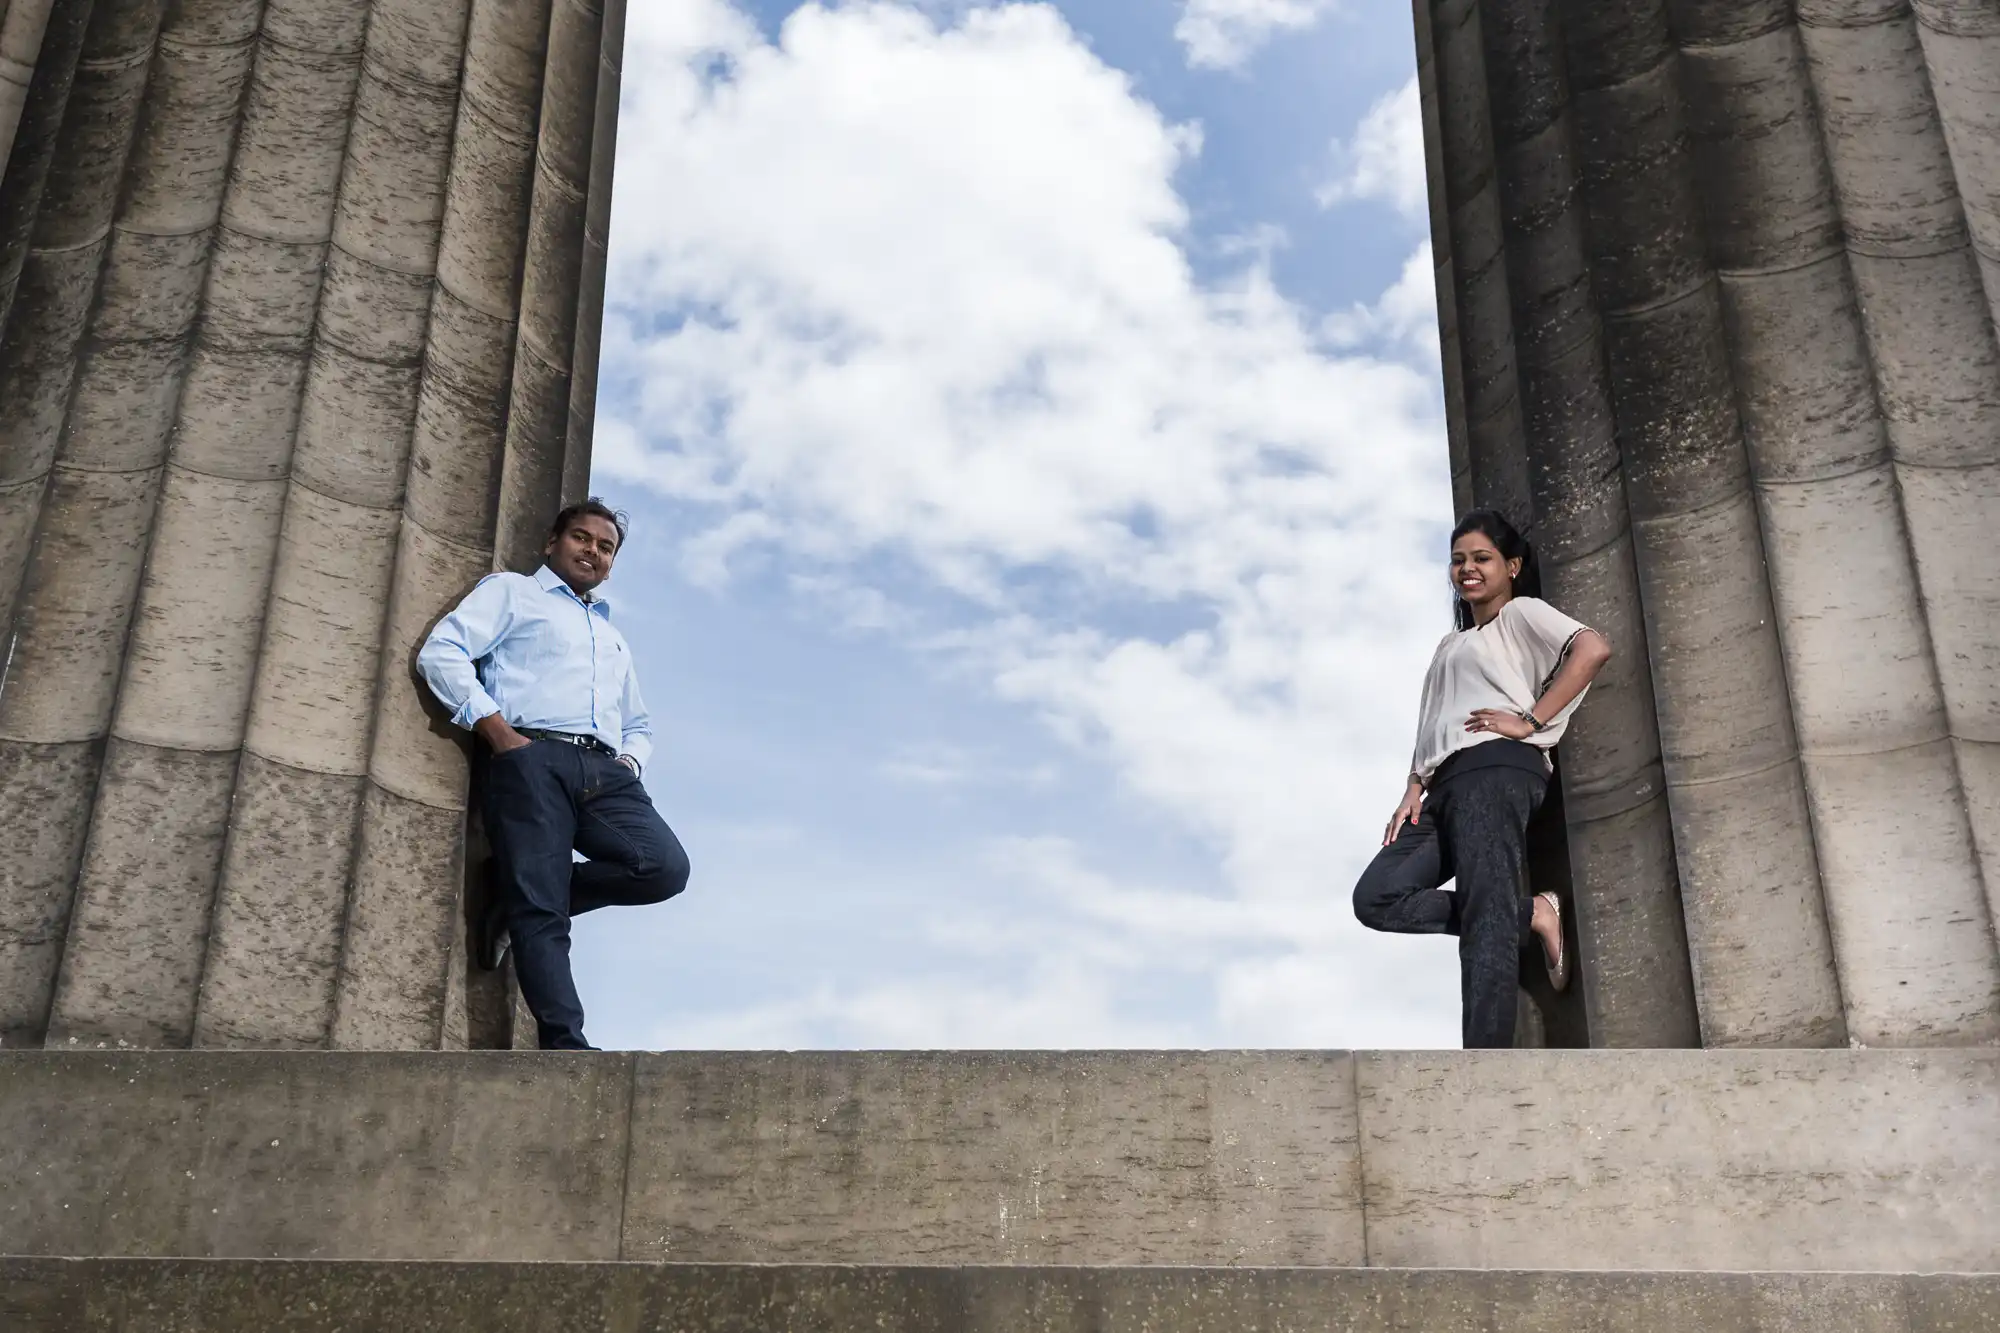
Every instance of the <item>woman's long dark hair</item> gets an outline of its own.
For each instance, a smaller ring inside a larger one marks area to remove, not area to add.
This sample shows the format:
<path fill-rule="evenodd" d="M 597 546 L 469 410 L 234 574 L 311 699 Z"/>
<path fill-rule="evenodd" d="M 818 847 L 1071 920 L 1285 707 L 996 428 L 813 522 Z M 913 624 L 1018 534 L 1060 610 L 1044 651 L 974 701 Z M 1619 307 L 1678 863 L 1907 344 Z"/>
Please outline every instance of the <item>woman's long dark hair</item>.
<path fill-rule="evenodd" d="M 1503 560 L 1521 560 L 1520 572 L 1512 580 L 1512 596 L 1540 597 L 1541 587 L 1537 558 L 1533 547 L 1502 513 L 1492 509 L 1480 509 L 1469 512 L 1460 519 L 1452 531 L 1450 540 L 1453 546 L 1463 536 L 1476 532 L 1491 540 Z M 1475 624 L 1471 607 L 1454 592 L 1453 600 L 1455 628 L 1462 631 L 1472 628 Z"/>

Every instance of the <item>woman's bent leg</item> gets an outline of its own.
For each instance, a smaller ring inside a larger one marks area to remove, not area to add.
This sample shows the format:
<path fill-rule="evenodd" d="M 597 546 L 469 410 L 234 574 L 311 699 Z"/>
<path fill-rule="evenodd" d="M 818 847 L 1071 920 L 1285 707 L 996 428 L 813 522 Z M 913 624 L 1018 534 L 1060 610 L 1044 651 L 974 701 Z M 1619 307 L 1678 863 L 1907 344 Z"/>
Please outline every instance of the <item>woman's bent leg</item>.
<path fill-rule="evenodd" d="M 1416 826 L 1404 825 L 1395 841 L 1382 848 L 1362 875 L 1353 893 L 1354 912 L 1361 924 L 1375 930 L 1396 933 L 1451 933 L 1456 929 L 1454 895 L 1438 888 L 1450 875 L 1434 816 L 1434 802 L 1427 801 Z"/>
<path fill-rule="evenodd" d="M 1490 768 L 1456 777 L 1446 816 L 1456 861 L 1463 1015 L 1463 1042 L 1465 1049 L 1506 1048 L 1513 1046 L 1522 945 L 1530 936 L 1532 900 L 1525 891 L 1525 836 L 1528 823 L 1546 790 L 1546 780 L 1520 769 Z"/>

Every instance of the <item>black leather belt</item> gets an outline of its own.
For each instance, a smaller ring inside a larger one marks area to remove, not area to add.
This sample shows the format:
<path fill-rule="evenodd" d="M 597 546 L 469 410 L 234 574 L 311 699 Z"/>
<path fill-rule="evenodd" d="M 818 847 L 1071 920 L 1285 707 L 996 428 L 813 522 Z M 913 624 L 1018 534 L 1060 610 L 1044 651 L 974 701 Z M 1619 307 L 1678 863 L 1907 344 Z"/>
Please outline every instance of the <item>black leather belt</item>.
<path fill-rule="evenodd" d="M 531 728 L 514 728 L 518 733 L 531 739 L 561 742 L 614 757 L 617 752 L 595 736 L 581 735 Z"/>

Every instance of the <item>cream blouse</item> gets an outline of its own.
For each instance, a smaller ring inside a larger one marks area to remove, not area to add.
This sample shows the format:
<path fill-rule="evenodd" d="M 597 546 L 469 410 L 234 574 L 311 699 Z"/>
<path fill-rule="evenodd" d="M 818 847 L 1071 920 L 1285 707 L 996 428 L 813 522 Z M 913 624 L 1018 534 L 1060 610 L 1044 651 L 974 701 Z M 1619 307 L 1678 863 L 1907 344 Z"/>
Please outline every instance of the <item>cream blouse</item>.
<path fill-rule="evenodd" d="M 1439 765 L 1454 752 L 1503 738 L 1492 732 L 1467 732 L 1465 725 L 1475 711 L 1489 708 L 1517 712 L 1531 708 L 1553 679 L 1576 636 L 1588 628 L 1537 597 L 1514 597 L 1486 626 L 1451 633 L 1439 644 L 1425 679 L 1411 772 L 1427 784 Z M 1588 688 L 1526 742 L 1546 750 L 1560 741 L 1568 722 Z"/>

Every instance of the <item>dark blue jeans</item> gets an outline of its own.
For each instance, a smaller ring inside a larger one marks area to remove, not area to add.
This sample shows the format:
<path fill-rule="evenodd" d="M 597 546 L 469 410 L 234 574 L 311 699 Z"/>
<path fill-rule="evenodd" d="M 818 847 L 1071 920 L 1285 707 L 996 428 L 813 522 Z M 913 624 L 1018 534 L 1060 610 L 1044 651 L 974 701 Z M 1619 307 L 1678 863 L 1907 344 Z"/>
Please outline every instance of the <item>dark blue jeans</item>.
<path fill-rule="evenodd" d="M 1469 1049 L 1513 1046 L 1522 950 L 1531 939 L 1533 899 L 1526 893 L 1525 847 L 1527 825 L 1546 792 L 1546 779 L 1514 767 L 1474 769 L 1437 784 L 1427 796 L 1417 826 L 1404 825 L 1395 841 L 1378 852 L 1354 890 L 1354 910 L 1360 922 L 1371 929 L 1399 933 L 1443 933 L 1458 936 L 1461 968 L 1463 1046 Z M 1442 890 L 1441 884 L 1456 879 L 1455 892 Z"/>
<path fill-rule="evenodd" d="M 571 917 L 606 906 L 655 904 L 673 897 L 685 889 L 691 868 L 681 844 L 653 806 L 641 781 L 613 757 L 562 742 L 541 740 L 519 749 L 486 757 L 482 773 L 482 812 L 496 862 L 496 886 L 507 918 L 516 973 L 524 999 L 536 1019 L 541 1049 L 589 1049 L 583 1034 L 584 1016 L 570 968 Z M 572 849 L 590 859 L 574 863 Z"/>

